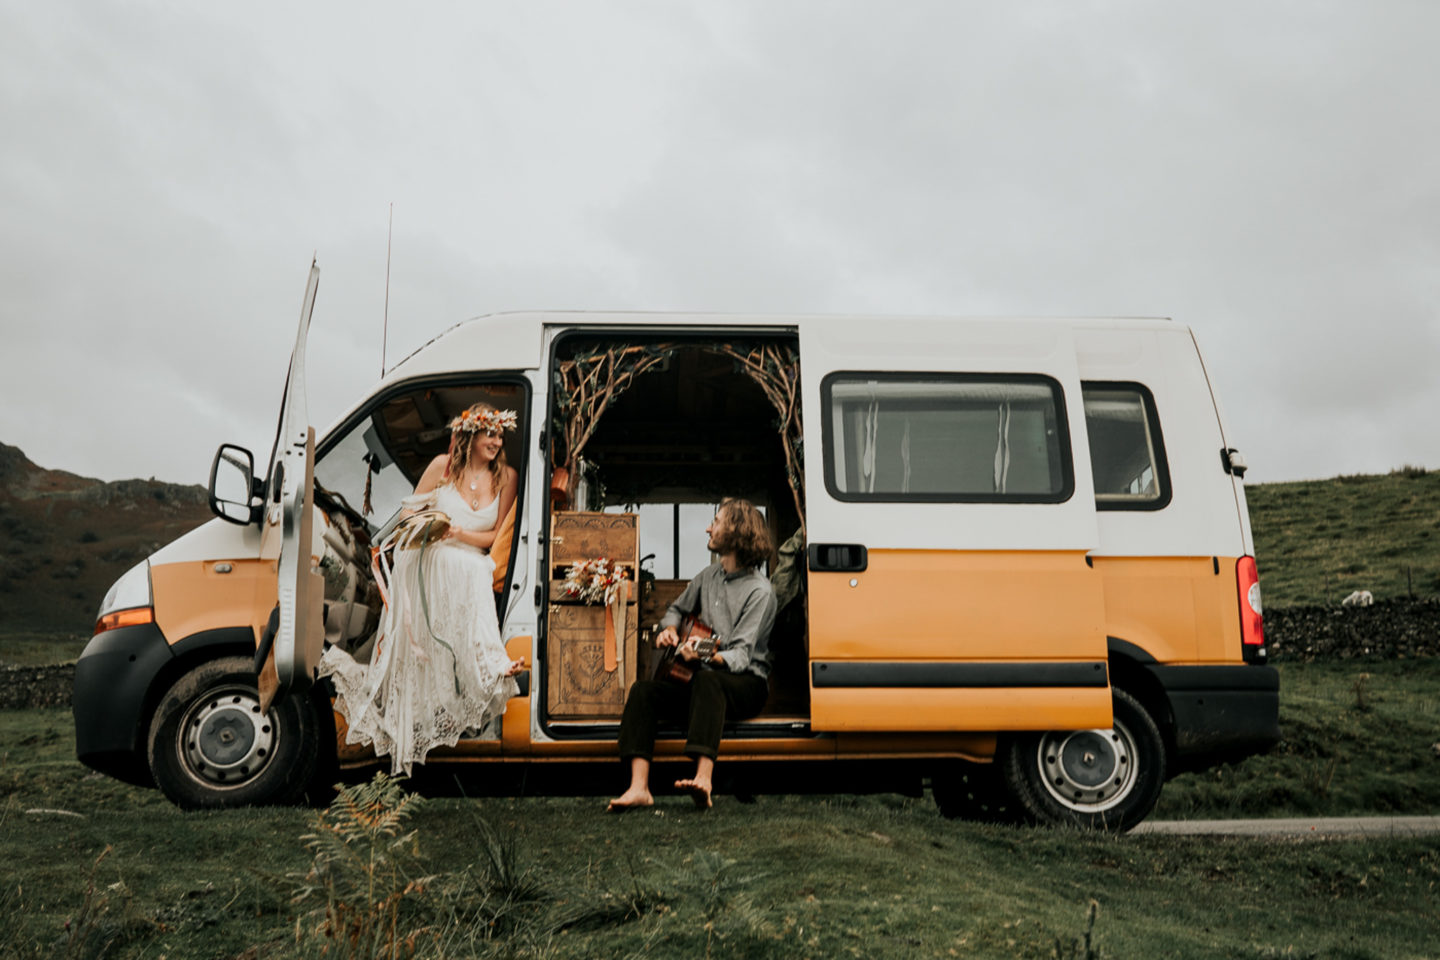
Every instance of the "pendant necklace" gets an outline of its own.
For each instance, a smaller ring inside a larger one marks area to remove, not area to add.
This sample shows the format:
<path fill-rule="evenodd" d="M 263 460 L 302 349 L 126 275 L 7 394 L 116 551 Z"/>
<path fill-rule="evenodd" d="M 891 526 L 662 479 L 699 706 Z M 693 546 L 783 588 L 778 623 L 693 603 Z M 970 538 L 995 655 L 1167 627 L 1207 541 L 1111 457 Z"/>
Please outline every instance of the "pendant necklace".
<path fill-rule="evenodd" d="M 478 490 L 478 481 L 473 478 L 468 482 L 469 489 L 473 492 Z M 471 497 L 471 504 L 472 510 L 479 510 L 478 497 Z"/>

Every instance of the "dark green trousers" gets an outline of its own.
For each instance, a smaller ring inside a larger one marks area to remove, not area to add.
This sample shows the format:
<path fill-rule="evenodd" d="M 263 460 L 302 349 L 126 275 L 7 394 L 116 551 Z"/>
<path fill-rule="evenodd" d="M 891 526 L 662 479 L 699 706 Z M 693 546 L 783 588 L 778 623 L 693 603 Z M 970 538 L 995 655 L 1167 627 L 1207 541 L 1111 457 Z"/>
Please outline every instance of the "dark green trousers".
<path fill-rule="evenodd" d="M 660 721 L 686 722 L 687 738 L 685 753 L 693 757 L 704 756 L 714 759 L 717 755 L 723 727 L 727 719 L 738 720 L 754 716 L 762 710 L 768 697 L 768 681 L 754 674 L 707 669 L 698 671 L 689 684 L 643 680 L 633 685 L 627 698 L 622 719 L 619 747 L 622 760 L 637 757 L 652 759 L 657 726 Z"/>

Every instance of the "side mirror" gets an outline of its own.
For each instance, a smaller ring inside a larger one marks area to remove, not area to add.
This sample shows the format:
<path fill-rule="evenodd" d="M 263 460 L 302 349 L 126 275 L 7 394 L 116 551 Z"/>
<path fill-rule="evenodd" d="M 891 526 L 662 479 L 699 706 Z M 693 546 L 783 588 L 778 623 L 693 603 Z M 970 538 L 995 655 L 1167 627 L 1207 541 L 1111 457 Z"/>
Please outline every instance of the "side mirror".
<path fill-rule="evenodd" d="M 230 444 L 222 444 L 217 451 L 211 467 L 208 491 L 209 506 L 215 515 L 234 524 L 247 525 L 258 521 L 262 506 L 255 503 L 255 482 L 253 474 L 254 460 L 250 450 Z"/>

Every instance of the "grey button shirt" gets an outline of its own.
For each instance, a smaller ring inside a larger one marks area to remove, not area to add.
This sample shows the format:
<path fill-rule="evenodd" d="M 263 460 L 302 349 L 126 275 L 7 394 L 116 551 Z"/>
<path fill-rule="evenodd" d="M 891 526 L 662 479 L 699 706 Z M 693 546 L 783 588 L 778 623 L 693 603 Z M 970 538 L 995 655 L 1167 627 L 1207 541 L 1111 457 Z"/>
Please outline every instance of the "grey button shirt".
<path fill-rule="evenodd" d="M 718 561 L 701 571 L 668 609 L 660 626 L 678 626 L 685 615 L 694 614 L 720 637 L 722 649 L 720 655 L 731 673 L 749 672 L 766 679 L 769 673 L 768 643 L 776 612 L 776 601 L 768 579 L 756 568 L 743 569 L 727 575 Z"/>

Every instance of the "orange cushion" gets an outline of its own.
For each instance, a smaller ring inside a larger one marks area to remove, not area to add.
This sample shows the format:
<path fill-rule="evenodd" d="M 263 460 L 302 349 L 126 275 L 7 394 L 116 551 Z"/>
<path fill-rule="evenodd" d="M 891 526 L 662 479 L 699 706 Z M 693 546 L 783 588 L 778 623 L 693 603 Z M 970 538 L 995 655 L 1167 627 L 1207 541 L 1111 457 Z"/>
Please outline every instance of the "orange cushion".
<path fill-rule="evenodd" d="M 491 556 L 495 563 L 493 590 L 498 593 L 503 591 L 508 569 L 514 531 L 516 500 L 511 506 L 501 523 L 490 551 Z"/>

